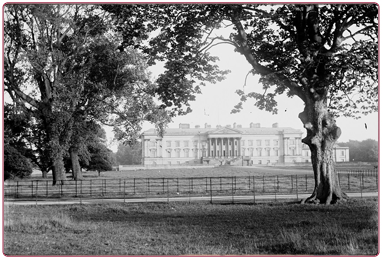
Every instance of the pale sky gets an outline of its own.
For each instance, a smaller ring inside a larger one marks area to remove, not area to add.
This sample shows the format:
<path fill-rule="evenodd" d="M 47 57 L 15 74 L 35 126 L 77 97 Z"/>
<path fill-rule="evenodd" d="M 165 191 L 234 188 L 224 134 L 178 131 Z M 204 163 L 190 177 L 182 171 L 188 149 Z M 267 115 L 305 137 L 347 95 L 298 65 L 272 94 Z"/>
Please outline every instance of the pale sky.
<path fill-rule="evenodd" d="M 304 137 L 306 133 L 298 116 L 299 113 L 303 111 L 303 103 L 298 97 L 288 98 L 286 95 L 277 97 L 278 107 L 278 114 L 272 116 L 272 113 L 260 110 L 253 105 L 253 101 L 248 101 L 243 105 L 244 109 L 240 113 L 230 114 L 231 110 L 239 101 L 239 96 L 234 92 L 238 89 L 243 89 L 245 78 L 251 67 L 243 56 L 233 51 L 233 47 L 228 45 L 220 45 L 211 50 L 212 54 L 220 57 L 219 65 L 221 69 L 229 69 L 231 72 L 224 81 L 213 84 L 208 84 L 202 88 L 202 94 L 196 96 L 196 101 L 191 102 L 192 113 L 184 116 L 178 116 L 173 119 L 173 123 L 169 124 L 169 128 L 178 128 L 180 123 L 190 123 L 192 127 L 199 124 L 202 128 L 206 122 L 213 127 L 220 125 L 224 126 L 235 122 L 247 128 L 251 122 L 260 123 L 262 127 L 271 127 L 273 123 L 278 123 L 280 127 L 290 127 L 302 130 Z M 339 117 L 336 124 L 341 128 L 342 132 L 339 142 L 346 142 L 350 139 L 360 141 L 370 138 L 378 140 L 378 113 L 376 112 L 357 120 L 350 118 Z M 258 79 L 250 75 L 244 88 L 246 92 L 257 90 L 262 93 L 262 86 L 258 84 Z M 154 76 L 158 75 L 163 69 L 159 66 L 150 68 Z M 155 127 L 152 124 L 144 123 L 144 130 Z M 367 130 L 365 127 L 365 122 L 367 125 Z"/>

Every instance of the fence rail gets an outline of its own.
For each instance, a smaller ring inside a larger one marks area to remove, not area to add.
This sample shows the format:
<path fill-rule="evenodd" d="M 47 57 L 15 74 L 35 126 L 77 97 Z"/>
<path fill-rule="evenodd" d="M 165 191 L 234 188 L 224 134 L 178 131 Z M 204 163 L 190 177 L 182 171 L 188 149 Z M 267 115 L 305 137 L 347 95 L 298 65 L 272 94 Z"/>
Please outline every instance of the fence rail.
<path fill-rule="evenodd" d="M 314 185 L 314 177 L 310 174 L 304 175 L 248 176 L 216 177 L 171 178 L 138 178 L 116 179 L 94 179 L 77 181 L 71 180 L 67 180 L 64 185 L 52 186 L 51 180 L 43 180 L 17 181 L 8 183 L 4 187 L 5 198 L 25 198 L 25 199 L 73 197 L 88 198 L 124 198 L 161 197 L 183 197 L 208 196 L 212 197 L 221 196 L 228 196 L 259 195 L 268 195 L 291 194 L 298 195 L 312 192 Z M 341 187 L 345 192 L 373 192 L 378 191 L 378 171 L 353 171 L 351 172 L 341 172 L 338 174 Z"/>

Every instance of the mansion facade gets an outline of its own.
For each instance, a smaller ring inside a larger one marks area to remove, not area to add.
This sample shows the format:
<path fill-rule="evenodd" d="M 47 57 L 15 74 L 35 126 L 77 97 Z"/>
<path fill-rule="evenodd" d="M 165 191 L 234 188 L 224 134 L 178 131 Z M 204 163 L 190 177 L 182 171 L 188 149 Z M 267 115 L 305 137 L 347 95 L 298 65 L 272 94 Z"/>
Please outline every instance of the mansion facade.
<path fill-rule="evenodd" d="M 310 151 L 305 144 L 301 143 L 302 131 L 288 127 L 279 127 L 276 122 L 270 127 L 260 127 L 260 123 L 250 123 L 249 127 L 245 128 L 234 123 L 233 125 L 221 126 L 214 128 L 207 124 L 202 128 L 197 125 L 192 129 L 189 124 L 180 124 L 178 128 L 167 128 L 163 137 L 158 137 L 156 129 L 151 129 L 144 132 L 142 136 L 142 160 L 144 166 L 171 165 L 218 164 L 251 165 L 256 164 L 298 163 L 305 162 L 310 162 Z M 339 154 L 343 154 L 342 149 L 345 149 L 345 155 L 340 157 L 340 161 L 349 157 L 348 148 L 343 148 L 338 147 Z"/>

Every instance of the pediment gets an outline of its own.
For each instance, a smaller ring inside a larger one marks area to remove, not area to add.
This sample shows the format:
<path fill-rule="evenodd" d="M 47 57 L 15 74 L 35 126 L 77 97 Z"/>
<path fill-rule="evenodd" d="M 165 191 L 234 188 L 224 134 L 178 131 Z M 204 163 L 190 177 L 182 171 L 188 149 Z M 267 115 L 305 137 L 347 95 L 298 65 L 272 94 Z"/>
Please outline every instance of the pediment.
<path fill-rule="evenodd" d="M 209 135 L 216 135 L 214 134 L 219 135 L 223 134 L 230 135 L 241 135 L 242 133 L 242 132 L 236 129 L 229 128 L 225 127 L 221 128 L 215 130 L 211 132 L 209 132 Z"/>

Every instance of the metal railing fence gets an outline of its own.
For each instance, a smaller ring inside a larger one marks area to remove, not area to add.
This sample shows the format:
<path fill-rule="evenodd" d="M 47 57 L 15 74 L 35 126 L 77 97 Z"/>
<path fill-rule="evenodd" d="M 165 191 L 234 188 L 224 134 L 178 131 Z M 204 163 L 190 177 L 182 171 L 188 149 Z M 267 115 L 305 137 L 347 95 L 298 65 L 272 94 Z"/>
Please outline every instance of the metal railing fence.
<path fill-rule="evenodd" d="M 245 176 L 219 177 L 163 178 L 137 178 L 115 179 L 94 179 L 74 181 L 75 180 L 66 180 L 64 185 L 60 185 L 52 186 L 51 180 L 44 180 L 16 181 L 7 183 L 4 187 L 5 198 L 63 198 L 77 197 L 86 198 L 127 198 L 160 197 L 185 197 L 226 196 L 267 195 L 292 194 L 297 196 L 300 194 L 309 194 L 313 191 L 314 185 L 314 178 L 312 174 L 307 175 Z M 378 191 L 378 171 L 368 171 L 363 173 L 359 172 L 341 173 L 338 174 L 341 187 L 345 192 L 373 192 Z"/>

